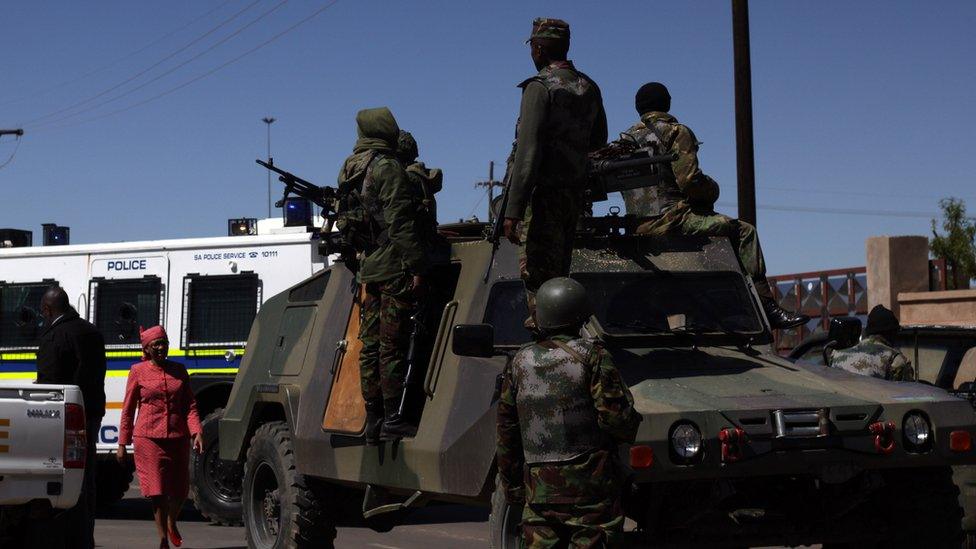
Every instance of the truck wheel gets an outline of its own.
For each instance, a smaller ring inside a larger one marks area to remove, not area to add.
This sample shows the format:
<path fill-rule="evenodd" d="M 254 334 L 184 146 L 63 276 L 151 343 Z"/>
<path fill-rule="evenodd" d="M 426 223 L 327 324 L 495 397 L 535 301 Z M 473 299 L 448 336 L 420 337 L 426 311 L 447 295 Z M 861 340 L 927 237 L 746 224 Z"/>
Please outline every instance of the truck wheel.
<path fill-rule="evenodd" d="M 203 452 L 199 454 L 191 450 L 190 471 L 190 490 L 189 495 L 198 511 L 215 524 L 231 526 L 242 524 L 241 486 L 243 474 L 243 462 L 222 460 L 219 456 L 218 431 L 218 423 L 223 414 L 223 408 L 218 408 L 204 418 L 202 422 Z"/>
<path fill-rule="evenodd" d="M 306 477 L 297 472 L 290 430 L 284 422 L 271 422 L 258 428 L 251 440 L 244 468 L 243 493 L 243 515 L 248 547 L 258 549 L 298 549 L 332 547 L 336 533 L 333 514 L 327 512 L 324 504 Z"/>
<path fill-rule="evenodd" d="M 875 500 L 876 508 L 889 523 L 888 541 L 881 546 L 928 547 L 961 547 L 966 540 L 961 526 L 962 510 L 959 504 L 959 491 L 953 481 L 951 468 L 938 468 L 892 470 L 885 474 L 886 485 Z"/>
<path fill-rule="evenodd" d="M 125 464 L 120 464 L 113 454 L 100 454 L 96 459 L 96 503 L 98 507 L 103 509 L 111 506 L 123 499 L 133 479 L 134 463 L 131 459 L 127 459 Z"/>
<path fill-rule="evenodd" d="M 520 526 L 522 513 L 522 506 L 512 506 L 506 501 L 500 480 L 496 478 L 496 488 L 491 497 L 491 510 L 489 518 L 490 544 L 491 549 L 519 549 L 522 544 L 522 538 Z"/>

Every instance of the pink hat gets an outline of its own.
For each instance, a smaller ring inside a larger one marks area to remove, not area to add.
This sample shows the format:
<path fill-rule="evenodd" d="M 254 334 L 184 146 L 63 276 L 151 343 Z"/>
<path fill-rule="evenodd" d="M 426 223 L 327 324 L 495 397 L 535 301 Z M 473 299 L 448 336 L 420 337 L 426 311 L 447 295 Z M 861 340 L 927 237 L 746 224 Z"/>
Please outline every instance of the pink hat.
<path fill-rule="evenodd" d="M 163 327 L 159 325 L 140 331 L 140 338 L 143 349 L 145 349 L 153 342 L 160 339 L 168 339 L 167 335 Z"/>

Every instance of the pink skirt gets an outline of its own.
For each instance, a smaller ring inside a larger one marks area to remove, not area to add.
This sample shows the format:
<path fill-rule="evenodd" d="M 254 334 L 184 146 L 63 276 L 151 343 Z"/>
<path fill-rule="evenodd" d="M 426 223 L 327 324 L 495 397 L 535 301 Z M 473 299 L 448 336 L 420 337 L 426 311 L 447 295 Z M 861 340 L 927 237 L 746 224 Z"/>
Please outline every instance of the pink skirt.
<path fill-rule="evenodd" d="M 185 437 L 167 439 L 163 438 L 134 437 L 134 460 L 142 494 L 144 497 L 163 496 L 186 498 L 189 484 L 189 463 L 190 439 Z"/>

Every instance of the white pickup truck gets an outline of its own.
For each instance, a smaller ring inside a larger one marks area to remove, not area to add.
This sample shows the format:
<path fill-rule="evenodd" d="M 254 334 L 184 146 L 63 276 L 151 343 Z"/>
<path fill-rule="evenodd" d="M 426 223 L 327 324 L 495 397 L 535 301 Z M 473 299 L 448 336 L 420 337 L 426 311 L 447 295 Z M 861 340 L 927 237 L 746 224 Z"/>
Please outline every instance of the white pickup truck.
<path fill-rule="evenodd" d="M 0 383 L 0 540 L 5 526 L 9 528 L 21 517 L 54 512 L 74 506 L 81 492 L 86 455 L 85 413 L 80 389 L 73 385 L 41 385 L 19 381 Z"/>

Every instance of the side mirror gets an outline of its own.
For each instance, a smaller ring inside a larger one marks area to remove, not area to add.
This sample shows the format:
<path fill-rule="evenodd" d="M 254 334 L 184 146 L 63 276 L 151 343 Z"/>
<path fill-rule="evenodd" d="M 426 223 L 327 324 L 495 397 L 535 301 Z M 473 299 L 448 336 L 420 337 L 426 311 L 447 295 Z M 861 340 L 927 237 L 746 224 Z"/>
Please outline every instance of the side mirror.
<path fill-rule="evenodd" d="M 494 356 L 494 329 L 492 325 L 488 324 L 460 324 L 453 327 L 452 352 L 457 356 L 480 357 L 490 357 Z"/>
<path fill-rule="evenodd" d="M 834 348 L 841 349 L 853 346 L 858 342 L 862 331 L 862 324 L 859 318 L 852 317 L 835 317 L 831 319 L 828 332 L 828 340 L 835 342 Z"/>

